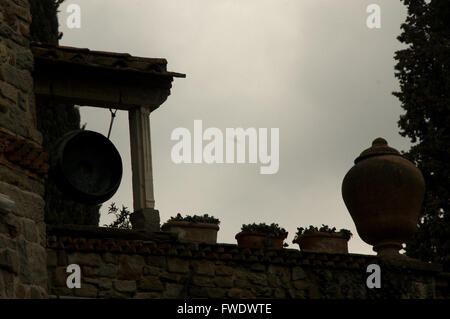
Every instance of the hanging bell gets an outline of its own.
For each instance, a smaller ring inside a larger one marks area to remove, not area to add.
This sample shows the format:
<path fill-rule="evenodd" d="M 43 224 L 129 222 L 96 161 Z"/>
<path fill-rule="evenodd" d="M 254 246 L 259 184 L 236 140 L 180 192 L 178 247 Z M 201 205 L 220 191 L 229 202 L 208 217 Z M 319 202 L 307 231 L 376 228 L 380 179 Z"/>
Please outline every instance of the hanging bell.
<path fill-rule="evenodd" d="M 52 170 L 55 177 L 58 188 L 68 197 L 77 202 L 89 205 L 96 205 L 104 202 L 111 198 L 116 192 L 120 185 L 123 171 L 121 156 L 111 141 L 101 134 L 93 131 L 85 130 L 76 130 L 66 134 L 59 139 L 52 155 Z"/>

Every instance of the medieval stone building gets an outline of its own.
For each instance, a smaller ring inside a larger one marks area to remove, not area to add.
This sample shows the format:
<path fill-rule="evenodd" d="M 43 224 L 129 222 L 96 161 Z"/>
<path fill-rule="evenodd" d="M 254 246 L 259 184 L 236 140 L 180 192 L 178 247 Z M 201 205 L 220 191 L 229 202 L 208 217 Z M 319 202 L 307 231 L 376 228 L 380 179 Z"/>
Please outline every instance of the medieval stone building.
<path fill-rule="evenodd" d="M 7 298 L 232 298 L 436 298 L 448 296 L 448 274 L 443 273 L 440 266 L 407 259 L 393 259 L 345 253 L 331 253 L 290 249 L 245 248 L 232 244 L 192 243 L 179 239 L 175 233 L 160 231 L 159 213 L 154 207 L 149 114 L 163 103 L 169 95 L 173 78 L 185 75 L 166 71 L 167 60 L 134 57 L 130 55 L 30 42 L 29 31 L 31 20 L 28 0 L 1 0 L 0 5 L 0 298 Z M 42 135 L 37 129 L 35 104 L 37 100 L 63 101 L 81 105 L 108 108 L 114 106 L 129 113 L 133 177 L 133 230 L 125 230 L 88 226 L 58 226 L 46 225 L 44 220 L 44 181 L 51 165 L 49 156 L 42 148 Z M 382 268 L 382 288 L 372 288 L 367 285 L 367 267 L 373 263 Z M 81 266 L 81 288 L 69 288 L 67 284 L 67 267 L 72 264 Z"/>

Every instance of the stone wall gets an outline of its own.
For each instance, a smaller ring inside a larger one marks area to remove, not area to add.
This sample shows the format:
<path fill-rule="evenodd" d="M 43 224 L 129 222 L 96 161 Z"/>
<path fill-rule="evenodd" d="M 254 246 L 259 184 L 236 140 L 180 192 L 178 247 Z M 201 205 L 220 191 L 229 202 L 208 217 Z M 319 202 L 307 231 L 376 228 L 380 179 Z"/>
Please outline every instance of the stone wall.
<path fill-rule="evenodd" d="M 39 298 L 47 296 L 46 252 L 45 247 L 46 235 L 43 210 L 44 206 L 43 196 L 44 192 L 43 181 L 47 168 L 47 157 L 41 147 L 42 138 L 36 127 L 35 105 L 32 74 L 33 66 L 33 56 L 29 47 L 29 27 L 31 20 L 28 0 L 0 0 L 0 194 L 6 195 L 16 203 L 12 211 L 0 210 L 0 298 L 28 297 Z"/>
<path fill-rule="evenodd" d="M 48 258 L 49 294 L 56 297 L 115 298 L 296 298 L 359 298 L 363 299 L 382 298 L 435 298 L 435 279 L 439 271 L 438 266 L 416 262 L 386 262 L 373 256 L 350 254 L 328 254 L 309 252 L 301 252 L 296 249 L 268 250 L 258 249 L 245 249 L 231 244 L 193 244 L 183 243 L 173 240 L 124 238 L 123 235 L 102 234 L 102 230 L 98 228 L 98 236 L 93 231 L 87 235 L 80 231 L 76 233 L 66 231 L 50 232 L 48 238 Z M 382 273 L 382 289 L 369 289 L 366 284 L 368 264 L 379 263 Z M 81 288 L 68 289 L 66 283 L 68 274 L 66 270 L 69 264 L 78 264 L 81 268 Z"/>

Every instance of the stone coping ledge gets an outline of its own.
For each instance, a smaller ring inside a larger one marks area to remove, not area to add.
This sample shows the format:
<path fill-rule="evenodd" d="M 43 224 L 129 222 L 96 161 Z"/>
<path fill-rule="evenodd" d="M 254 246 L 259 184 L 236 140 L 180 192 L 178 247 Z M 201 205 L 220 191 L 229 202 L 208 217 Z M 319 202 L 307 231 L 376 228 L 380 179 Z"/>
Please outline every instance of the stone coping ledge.
<path fill-rule="evenodd" d="M 404 271 L 414 271 L 438 273 L 442 271 L 441 265 L 422 262 L 411 258 L 391 259 L 380 258 L 374 255 L 327 253 L 322 253 L 285 248 L 280 250 L 268 249 L 243 248 L 233 244 L 200 244 L 181 242 L 177 240 L 174 234 L 161 232 L 155 233 L 143 233 L 131 230 L 125 230 L 102 227 L 69 225 L 71 226 L 48 226 L 47 235 L 47 248 L 57 250 L 88 253 L 110 253 L 149 255 L 194 259 L 220 260 L 227 262 L 267 263 L 274 264 L 293 265 L 328 268 L 341 268 L 365 271 L 369 264 L 378 264 L 382 267 Z"/>
<path fill-rule="evenodd" d="M 68 224 L 64 225 L 51 225 L 47 224 L 47 235 L 50 236 L 54 235 L 58 237 L 63 236 L 67 236 L 75 238 L 98 239 L 105 239 L 109 238 L 113 239 L 132 240 L 145 240 L 143 241 L 154 240 L 161 242 L 169 241 L 171 242 L 177 240 L 177 235 L 172 233 L 164 232 L 151 232 L 153 233 L 135 230 L 93 226 Z"/>

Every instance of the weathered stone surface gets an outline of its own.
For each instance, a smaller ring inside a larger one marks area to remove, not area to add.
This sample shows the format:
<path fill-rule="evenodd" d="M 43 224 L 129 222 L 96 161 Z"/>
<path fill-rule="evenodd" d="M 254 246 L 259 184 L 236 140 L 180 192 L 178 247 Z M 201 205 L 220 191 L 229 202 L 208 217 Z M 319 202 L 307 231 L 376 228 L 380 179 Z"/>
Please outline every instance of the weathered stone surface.
<path fill-rule="evenodd" d="M 248 280 L 242 279 L 234 279 L 234 286 L 240 288 L 248 288 L 252 287 L 253 283 L 252 285 Z"/>
<path fill-rule="evenodd" d="M 310 287 L 310 283 L 306 282 L 308 281 L 302 280 L 296 280 L 298 281 L 294 281 L 293 284 L 296 289 L 303 290 L 308 289 Z"/>
<path fill-rule="evenodd" d="M 67 265 L 68 263 L 68 258 L 66 252 L 63 250 L 58 250 L 57 253 L 57 264 L 58 266 Z M 50 249 L 49 249 L 47 250 L 52 250 Z"/>
<path fill-rule="evenodd" d="M 0 247 L 5 248 L 12 248 L 16 245 L 14 245 L 14 241 L 10 238 L 9 238 L 5 235 L 0 232 Z"/>
<path fill-rule="evenodd" d="M 207 298 L 208 296 L 208 292 L 206 291 L 210 288 L 204 287 L 190 286 L 188 289 L 188 294 L 190 297 L 197 298 Z"/>
<path fill-rule="evenodd" d="M 19 273 L 22 283 L 27 284 L 32 284 L 40 286 L 45 286 L 47 281 L 46 252 L 46 250 L 40 245 L 35 243 L 31 243 L 23 240 L 18 240 L 18 248 L 20 264 Z"/>
<path fill-rule="evenodd" d="M 51 287 L 50 295 L 51 294 L 53 294 L 57 296 L 73 296 L 74 294 L 74 290 L 76 289 L 72 289 L 65 287 Z"/>
<path fill-rule="evenodd" d="M 304 271 L 301 267 L 296 267 L 292 268 L 292 280 L 297 281 L 295 280 L 305 279 L 306 277 L 306 273 Z"/>
<path fill-rule="evenodd" d="M 286 294 L 284 290 L 280 288 L 275 288 L 274 291 L 274 298 L 279 299 L 284 299 L 286 298 Z"/>
<path fill-rule="evenodd" d="M 13 185 L 8 184 L 0 181 L 0 193 L 4 194 L 8 196 L 15 202 L 15 206 L 13 211 L 16 215 L 28 218 L 36 222 L 44 222 L 44 201 L 41 196 L 35 193 L 25 191 Z"/>
<path fill-rule="evenodd" d="M 213 262 L 206 260 L 202 260 L 204 261 L 193 261 L 192 264 L 195 272 L 200 275 L 213 276 L 214 276 L 215 272 L 215 266 Z"/>
<path fill-rule="evenodd" d="M 27 91 L 31 91 L 33 83 L 32 77 L 28 71 L 20 70 L 8 64 L 4 64 L 0 66 L 0 80 L 4 81 L 20 89 L 25 92 Z"/>
<path fill-rule="evenodd" d="M 164 293 L 164 298 L 178 298 L 182 297 L 180 295 L 183 289 L 183 285 L 179 284 L 171 283 L 166 283 Z"/>
<path fill-rule="evenodd" d="M 109 291 L 99 292 L 99 298 L 112 299 L 123 299 L 130 298 L 131 293 L 125 293 L 127 292 L 122 293 L 115 290 L 107 290 Z"/>
<path fill-rule="evenodd" d="M 38 242 L 38 231 L 36 223 L 32 220 L 26 218 L 22 218 L 22 234 L 24 235 L 25 239 L 31 242 Z"/>
<path fill-rule="evenodd" d="M 163 291 L 164 287 L 159 278 L 160 277 L 154 276 L 144 276 L 139 282 L 139 288 L 145 291 Z"/>
<path fill-rule="evenodd" d="M 134 297 L 136 299 L 156 299 L 161 298 L 161 297 L 160 293 L 156 292 L 146 292 L 144 293 L 136 293 Z"/>
<path fill-rule="evenodd" d="M 268 298 L 272 297 L 273 293 L 273 288 L 268 287 L 264 286 L 255 286 L 251 288 L 251 292 L 258 298 Z"/>
<path fill-rule="evenodd" d="M 115 289 L 120 292 L 132 292 L 136 291 L 136 282 L 132 280 L 114 280 L 113 284 Z"/>
<path fill-rule="evenodd" d="M 116 254 L 109 253 L 105 253 L 102 255 L 104 263 L 118 264 L 119 260 L 119 256 Z"/>
<path fill-rule="evenodd" d="M 118 266 L 113 264 L 102 264 L 98 269 L 96 273 L 98 276 L 110 278 L 114 278 L 117 276 L 118 278 Z"/>
<path fill-rule="evenodd" d="M 16 53 L 16 65 L 21 68 L 31 70 L 33 67 L 33 56 L 30 50 L 22 50 Z"/>
<path fill-rule="evenodd" d="M 298 290 L 290 288 L 289 290 L 288 288 L 288 296 L 293 299 L 305 299 L 307 295 L 306 295 L 305 291 L 301 290 Z"/>
<path fill-rule="evenodd" d="M 16 203 L 13 211 L 5 216 L 0 214 L 0 298 L 47 298 L 47 253 L 45 245 L 44 202 L 42 198 L 44 191 L 44 186 L 42 181 L 28 177 L 26 172 L 10 168 L 0 163 L 0 193 L 8 196 Z M 36 131 L 34 113 L 34 99 L 33 80 L 31 74 L 33 67 L 33 57 L 29 47 L 29 26 L 31 19 L 28 0 L 10 0 L 1 2 L 0 8 L 0 126 L 10 130 L 15 134 L 31 139 L 38 143 L 42 143 L 42 135 Z M 55 254 L 51 254 L 49 264 L 55 268 Z"/>
<path fill-rule="evenodd" d="M 81 266 L 99 266 L 103 263 L 101 258 L 98 254 L 92 253 L 83 253 L 77 252 L 73 254 L 70 254 L 68 257 L 69 264 L 77 264 Z"/>
<path fill-rule="evenodd" d="M 286 284 L 291 281 L 291 272 L 289 268 L 284 267 L 276 265 L 270 265 L 269 264 L 267 273 L 269 274 L 273 274 L 279 277 L 282 283 L 285 284 Z"/>
<path fill-rule="evenodd" d="M 146 275 L 155 275 L 157 276 L 161 274 L 162 273 L 162 269 L 157 267 L 151 266 L 144 266 L 143 270 L 143 274 Z"/>
<path fill-rule="evenodd" d="M 10 102 L 14 103 L 15 105 L 18 101 L 18 90 L 13 86 L 5 82 L 0 82 L 0 96 L 10 100 Z"/>
<path fill-rule="evenodd" d="M 33 299 L 39 299 L 46 298 L 47 296 L 47 294 L 43 287 L 33 285 L 31 286 L 30 287 L 30 298 Z"/>
<path fill-rule="evenodd" d="M 206 288 L 206 293 L 208 298 L 216 299 L 220 299 L 225 298 L 226 294 L 226 289 L 220 288 L 216 288 L 212 287 L 214 288 Z"/>
<path fill-rule="evenodd" d="M 219 265 L 215 267 L 215 274 L 219 276 L 225 276 L 232 275 L 233 273 L 233 268 L 229 266 L 223 265 Z"/>
<path fill-rule="evenodd" d="M 226 288 L 233 287 L 233 279 L 230 275 L 229 277 L 218 277 L 214 278 L 214 282 L 217 287 L 221 287 Z"/>
<path fill-rule="evenodd" d="M 119 262 L 119 269 L 117 275 L 119 279 L 136 280 L 140 278 L 143 274 L 144 260 L 142 256 L 135 255 L 131 256 L 125 255 L 121 255 Z"/>
<path fill-rule="evenodd" d="M 147 265 L 163 268 L 167 267 L 167 260 L 165 256 L 150 256 L 146 258 L 146 261 Z"/>
<path fill-rule="evenodd" d="M 168 258 L 167 261 L 168 266 L 168 270 L 171 272 L 180 273 L 185 273 L 189 272 L 189 262 L 183 259 L 175 258 Z"/>
<path fill-rule="evenodd" d="M 282 283 L 280 279 L 277 275 L 273 274 L 268 274 L 267 277 L 268 285 L 271 287 L 281 287 L 282 285 Z"/>
<path fill-rule="evenodd" d="M 96 298 L 98 295 L 98 290 L 94 285 L 83 283 L 82 285 L 81 283 L 81 288 L 74 288 L 74 295 L 79 297 L 92 298 Z"/>
<path fill-rule="evenodd" d="M 18 283 L 17 285 L 16 283 L 15 294 L 15 298 L 22 299 L 29 297 L 30 295 L 29 287 L 26 286 L 22 284 Z"/>
<path fill-rule="evenodd" d="M 161 281 L 166 282 L 177 283 L 181 281 L 183 277 L 187 275 L 182 275 L 177 273 L 165 273 L 167 272 L 163 273 L 159 276 L 161 280 Z"/>
<path fill-rule="evenodd" d="M 88 283 L 92 284 L 96 286 L 101 290 L 107 290 L 112 288 L 112 284 L 113 282 L 111 278 L 84 278 L 85 282 Z"/>
<path fill-rule="evenodd" d="M 252 283 L 256 285 L 267 285 L 267 278 L 266 274 L 249 273 L 248 276 L 248 280 Z"/>
<path fill-rule="evenodd" d="M 12 214 L 10 214 L 2 215 L 4 214 L 0 215 L 0 231 L 4 234 L 9 234 L 10 239 L 13 239 L 21 234 L 22 232 L 21 222 L 20 218 Z"/>
<path fill-rule="evenodd" d="M 49 270 L 48 274 L 51 279 L 52 285 L 53 285 L 57 287 L 67 287 L 67 278 L 70 274 L 66 272 L 67 268 L 67 267 L 62 266 L 64 267 L 60 267 L 54 268 Z M 80 274 L 83 276 L 83 273 Z"/>
<path fill-rule="evenodd" d="M 193 277 L 192 284 L 200 287 L 214 287 L 214 285 L 210 277 L 196 275 Z"/>
<path fill-rule="evenodd" d="M 84 276 L 93 277 L 98 275 L 99 267 L 95 266 L 97 267 L 85 266 L 81 266 L 81 271 Z"/>
<path fill-rule="evenodd" d="M 102 257 L 102 265 L 82 266 L 82 284 L 88 285 L 89 291 L 84 294 L 86 297 L 94 295 L 94 286 L 98 297 L 104 298 L 267 298 L 380 298 L 386 294 L 379 291 L 369 291 L 365 284 L 365 276 L 361 268 L 328 268 L 324 262 L 319 268 L 316 263 L 325 256 L 320 255 L 307 266 L 302 259 L 299 263 L 273 264 L 261 264 L 268 271 L 262 271 L 260 266 L 253 267 L 248 261 L 199 259 L 199 257 L 191 258 L 145 256 L 150 252 L 140 254 L 116 253 L 118 264 L 105 263 L 106 258 L 111 261 L 115 260 L 112 255 L 105 258 L 105 252 L 96 253 Z M 433 276 L 428 273 L 420 275 L 413 272 L 404 272 L 404 268 L 393 270 L 389 268 L 384 277 L 391 295 L 406 298 L 415 298 L 432 297 L 434 293 Z M 59 279 L 52 278 L 50 284 L 52 290 L 65 283 L 66 275 L 64 266 L 48 267 L 49 274 L 60 272 Z M 119 268 L 125 264 L 140 269 L 135 272 L 131 272 L 131 276 L 140 277 L 135 280 L 123 277 L 119 279 L 117 275 Z M 193 251 L 202 250 L 206 256 L 219 249 L 219 255 L 226 249 L 205 245 L 206 246 L 190 247 Z M 184 250 L 180 243 L 161 243 L 161 248 L 169 254 L 169 249 Z M 25 288 L 25 292 L 19 291 L 21 295 L 30 295 L 29 288 Z M 347 257 L 355 263 L 361 257 Z M 51 264 L 55 265 L 55 254 L 51 255 Z M 70 256 L 77 253 L 67 250 L 66 254 Z M 15 283 L 11 281 L 8 285 L 14 287 Z M 162 250 L 155 249 L 156 253 L 160 254 Z M 251 253 L 253 251 L 245 251 L 243 255 Z M 59 252 L 64 250 L 59 246 Z M 6 286 L 0 280 L 0 285 Z M 308 260 L 313 259 L 308 255 Z"/>
<path fill-rule="evenodd" d="M 0 247 L 0 268 L 2 268 L 15 274 L 17 274 L 19 270 L 19 257 L 17 251 L 15 251 L 9 248 L 1 249 Z"/>
<path fill-rule="evenodd" d="M 267 269 L 266 268 L 263 264 L 255 263 L 256 264 L 252 264 L 251 269 L 252 270 L 258 272 L 263 272 Z"/>
<path fill-rule="evenodd" d="M 227 292 L 227 296 L 230 298 L 237 299 L 251 299 L 255 298 L 251 291 L 245 289 L 237 288 L 232 288 Z"/>
<path fill-rule="evenodd" d="M 22 190 L 38 194 L 42 197 L 45 191 L 43 183 L 39 181 L 33 179 L 29 177 L 25 174 L 18 171 L 7 168 L 6 166 L 0 165 L 0 176 L 2 176 L 2 181 L 6 183 L 17 187 Z"/>

